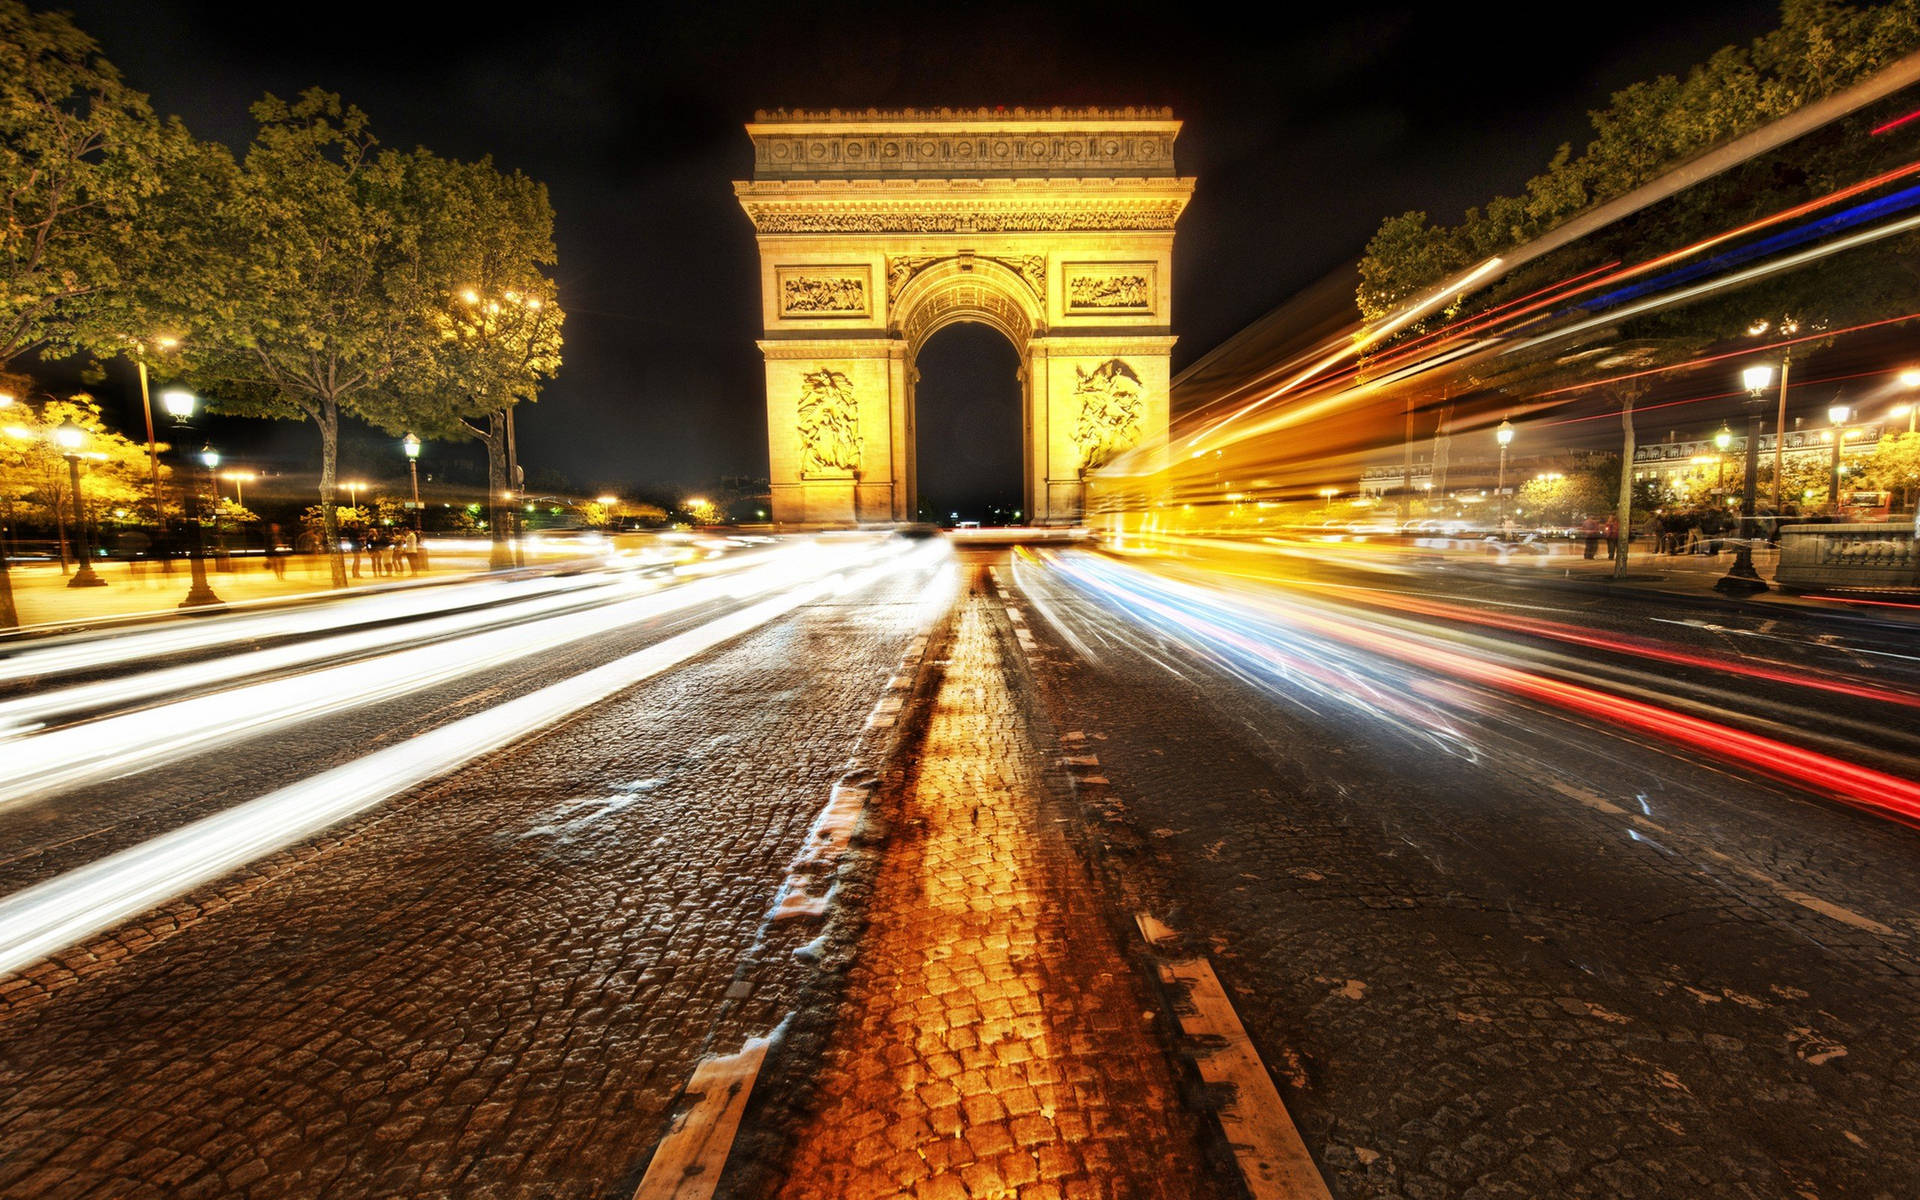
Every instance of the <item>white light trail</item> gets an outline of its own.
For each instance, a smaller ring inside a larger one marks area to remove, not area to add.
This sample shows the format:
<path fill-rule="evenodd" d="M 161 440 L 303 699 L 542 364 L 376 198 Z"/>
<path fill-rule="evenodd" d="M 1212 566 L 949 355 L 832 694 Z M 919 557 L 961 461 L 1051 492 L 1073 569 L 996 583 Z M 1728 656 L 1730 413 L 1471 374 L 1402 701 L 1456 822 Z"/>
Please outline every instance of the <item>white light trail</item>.
<path fill-rule="evenodd" d="M 607 579 L 590 586 L 557 592 L 547 588 L 538 594 L 394 628 L 389 625 L 168 668 L 61 688 L 0 702 L 0 737 L 10 737 L 57 721 L 62 715 L 80 713 L 317 663 L 338 662 L 370 652 L 396 649 L 402 643 L 417 643 L 534 617 L 545 613 L 595 602 L 595 593 L 623 585 L 625 581 Z"/>
<path fill-rule="evenodd" d="M 820 577 L 604 665 L 182 827 L 0 900 L 0 977 L 236 868 L 537 732 L 836 590 L 838 569 L 854 569 L 895 549 L 863 546 L 863 553 L 823 556 Z M 914 569 L 946 551 L 936 543 L 866 569 L 859 577 L 871 583 L 892 572 Z"/>
<path fill-rule="evenodd" d="M 292 724 L 386 700 L 635 623 L 729 597 L 737 599 L 864 564 L 883 549 L 871 543 L 842 546 L 791 546 L 767 563 L 736 575 L 700 579 L 659 594 L 406 649 L 379 657 L 242 686 L 12 739 L 0 770 L 0 808 L 153 767 Z"/>

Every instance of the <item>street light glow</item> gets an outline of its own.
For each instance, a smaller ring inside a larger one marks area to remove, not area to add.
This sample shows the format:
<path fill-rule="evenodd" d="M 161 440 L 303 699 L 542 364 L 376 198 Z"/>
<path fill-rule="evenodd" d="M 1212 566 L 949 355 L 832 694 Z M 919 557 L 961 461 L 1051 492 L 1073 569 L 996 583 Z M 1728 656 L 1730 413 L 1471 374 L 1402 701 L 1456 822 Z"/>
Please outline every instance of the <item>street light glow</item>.
<path fill-rule="evenodd" d="M 1762 364 L 1745 368 L 1741 375 L 1742 383 L 1746 390 L 1755 395 L 1762 393 L 1770 386 L 1773 376 L 1773 369 L 1771 365 Z"/>
<path fill-rule="evenodd" d="M 1504 447 L 1510 444 L 1514 437 L 1514 430 L 1509 421 L 1504 419 L 1496 431 L 1496 439 L 1499 445 Z"/>
<path fill-rule="evenodd" d="M 85 442 L 85 431 L 80 427 L 71 421 L 65 421 L 52 432 L 53 441 L 69 454 L 76 453 Z"/>
<path fill-rule="evenodd" d="M 197 398 L 192 392 L 182 389 L 168 389 L 160 394 L 161 405 L 168 415 L 178 421 L 188 420 L 193 414 Z"/>

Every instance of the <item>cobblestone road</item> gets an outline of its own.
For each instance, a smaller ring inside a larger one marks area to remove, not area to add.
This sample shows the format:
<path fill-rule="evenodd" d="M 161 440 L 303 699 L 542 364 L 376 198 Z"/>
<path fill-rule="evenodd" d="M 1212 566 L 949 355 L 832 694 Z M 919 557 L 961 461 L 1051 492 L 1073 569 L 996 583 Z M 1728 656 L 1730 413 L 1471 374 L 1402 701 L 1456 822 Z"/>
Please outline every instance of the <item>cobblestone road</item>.
<path fill-rule="evenodd" d="M 37 969 L 33 980 L 54 990 L 0 1015 L 0 1195 L 8 1198 L 295 1196 L 596 1197 L 629 1193 L 794 853 L 922 614 L 922 576 L 803 610 L 437 785 L 422 790 Z"/>
<path fill-rule="evenodd" d="M 1209 1195 L 1196 1123 L 1181 1110 L 1172 1069 L 1151 1026 L 1157 1015 L 1097 910 L 1098 898 L 1060 831 L 1043 782 L 1044 758 L 1013 676 L 1011 635 L 979 580 L 962 610 L 926 738 L 888 820 L 893 829 L 873 891 L 872 914 L 819 1082 L 817 1110 L 803 1128 L 782 1196 L 789 1200 L 869 1200 L 900 1195 L 957 1200 L 969 1197 L 1184 1197 Z"/>
<path fill-rule="evenodd" d="M 1914 832 L 1484 693 L 1451 690 L 1460 736 L 1450 747 L 1336 708 L 1256 690 L 1211 660 L 1027 571 L 1021 574 L 1078 643 L 1037 617 L 1038 677 L 1055 727 L 1086 730 L 1113 788 L 1096 813 L 1110 875 L 1212 957 L 1337 1197 L 1545 1197 L 1910 1198 L 1920 1149 L 1920 1066 L 1911 1049 L 1920 1013 L 1920 893 Z"/>

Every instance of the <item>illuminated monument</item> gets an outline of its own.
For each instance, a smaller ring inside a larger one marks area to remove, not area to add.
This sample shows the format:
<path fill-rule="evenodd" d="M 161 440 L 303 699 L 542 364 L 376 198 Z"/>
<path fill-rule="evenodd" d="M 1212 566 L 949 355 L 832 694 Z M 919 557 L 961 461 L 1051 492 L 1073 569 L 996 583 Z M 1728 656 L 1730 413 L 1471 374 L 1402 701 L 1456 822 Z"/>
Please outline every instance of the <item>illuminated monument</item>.
<path fill-rule="evenodd" d="M 1175 226 L 1194 184 L 1175 174 L 1173 147 L 1180 125 L 1167 111 L 1126 109 L 833 111 L 760 113 L 746 128 L 754 147 L 754 178 L 734 188 L 755 229 L 760 253 L 772 497 L 777 522 L 826 524 L 912 520 L 916 507 L 915 362 L 931 335 L 954 322 L 982 322 L 1010 338 L 1022 361 L 1024 510 L 1035 523 L 1069 523 L 1081 517 L 1083 472 L 1142 439 L 1164 438 L 1168 421 L 1171 262 Z"/>

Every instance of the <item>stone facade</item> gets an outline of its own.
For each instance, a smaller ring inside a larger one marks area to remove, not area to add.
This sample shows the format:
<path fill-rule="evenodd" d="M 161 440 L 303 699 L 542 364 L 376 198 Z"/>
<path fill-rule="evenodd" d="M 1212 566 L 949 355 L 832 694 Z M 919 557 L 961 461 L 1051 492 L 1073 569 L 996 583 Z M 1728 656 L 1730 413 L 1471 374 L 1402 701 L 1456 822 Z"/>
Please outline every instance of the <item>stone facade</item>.
<path fill-rule="evenodd" d="M 1163 110 L 1011 110 L 761 114 L 746 128 L 755 148 L 754 179 L 734 185 L 760 246 L 773 517 L 781 523 L 836 524 L 911 520 L 917 508 L 916 360 L 927 339 L 951 323 L 971 321 L 995 327 L 1013 343 L 1021 357 L 1025 511 L 1034 523 L 1074 523 L 1082 515 L 1083 473 L 1132 445 L 1164 442 L 1168 421 L 1171 256 L 1175 225 L 1194 183 L 1174 174 L 1172 146 L 1180 124 Z"/>

